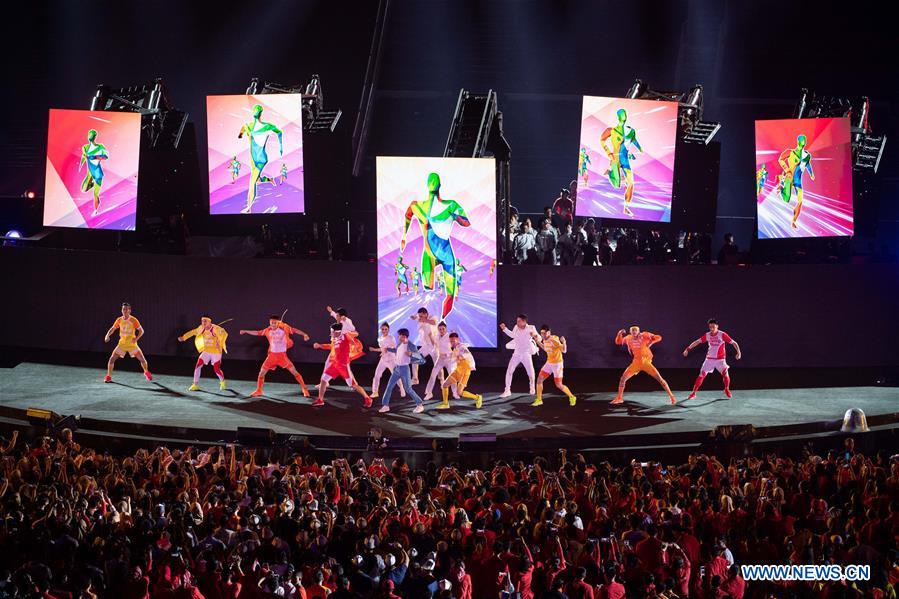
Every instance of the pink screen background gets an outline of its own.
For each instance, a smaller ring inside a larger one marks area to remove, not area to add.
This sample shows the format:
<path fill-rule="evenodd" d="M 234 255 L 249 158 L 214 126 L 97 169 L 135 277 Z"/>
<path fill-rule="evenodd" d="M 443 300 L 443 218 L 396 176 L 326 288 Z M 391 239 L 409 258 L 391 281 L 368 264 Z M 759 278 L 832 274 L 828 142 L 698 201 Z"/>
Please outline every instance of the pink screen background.
<path fill-rule="evenodd" d="M 755 121 L 756 156 L 756 173 L 764 163 L 768 172 L 767 181 L 761 193 L 757 197 L 758 235 L 759 239 L 808 237 L 849 236 L 853 234 L 853 206 L 850 123 L 848 118 L 821 118 L 817 119 L 792 119 Z M 806 150 L 810 151 L 814 182 L 807 173 L 803 174 L 803 204 L 795 230 L 791 225 L 794 209 L 797 203 L 795 190 L 789 203 L 784 202 L 777 188 L 777 176 L 783 172 L 777 161 L 782 151 L 795 148 L 798 134 L 805 134 L 807 138 Z"/>
<path fill-rule="evenodd" d="M 141 118 L 140 114 L 100 111 L 50 109 L 49 114 L 49 125 L 43 222 L 45 226 L 123 230 L 134 230 L 136 220 Z M 90 129 L 98 130 L 96 143 L 104 145 L 110 157 L 102 162 L 103 180 L 100 196 L 100 213 L 93 217 L 93 191 L 81 192 L 81 184 L 87 172 L 86 164 L 79 169 L 82 146 L 88 143 L 87 134 Z"/>

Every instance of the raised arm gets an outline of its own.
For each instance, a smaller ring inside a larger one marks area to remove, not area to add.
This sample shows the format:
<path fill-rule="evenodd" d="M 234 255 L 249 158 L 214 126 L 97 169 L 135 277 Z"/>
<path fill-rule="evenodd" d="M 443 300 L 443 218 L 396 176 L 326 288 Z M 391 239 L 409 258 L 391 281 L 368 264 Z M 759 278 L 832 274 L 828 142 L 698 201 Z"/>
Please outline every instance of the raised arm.
<path fill-rule="evenodd" d="M 263 336 L 264 334 L 264 330 L 240 330 L 239 333 L 241 335 L 245 335 L 243 334 L 254 336 Z"/>
<path fill-rule="evenodd" d="M 622 345 L 626 344 L 626 333 L 624 329 L 620 329 L 617 333 L 614 341 L 616 345 Z"/>
<path fill-rule="evenodd" d="M 303 336 L 304 340 L 305 341 L 309 341 L 310 337 L 307 333 L 297 328 L 287 325 L 289 329 L 290 334 L 297 334 Z"/>
<path fill-rule="evenodd" d="M 691 350 L 705 342 L 705 338 L 704 336 L 695 340 L 686 347 L 683 353 L 686 358 Z"/>
<path fill-rule="evenodd" d="M 509 337 L 514 339 L 516 337 L 515 336 L 512 332 L 504 323 L 500 323 L 500 330 L 506 334 Z"/>
<path fill-rule="evenodd" d="M 467 227 L 470 226 L 470 222 L 464 209 L 461 205 L 454 201 L 453 202 L 453 210 L 452 214 L 454 219 L 456 223 L 463 227 Z"/>
<path fill-rule="evenodd" d="M 561 350 L 563 354 L 567 353 L 567 342 L 565 337 L 561 335 L 560 340 L 561 346 Z"/>
<path fill-rule="evenodd" d="M 649 340 L 648 345 L 651 346 L 661 341 L 662 340 L 662 336 L 657 334 L 647 333 L 649 336 Z"/>

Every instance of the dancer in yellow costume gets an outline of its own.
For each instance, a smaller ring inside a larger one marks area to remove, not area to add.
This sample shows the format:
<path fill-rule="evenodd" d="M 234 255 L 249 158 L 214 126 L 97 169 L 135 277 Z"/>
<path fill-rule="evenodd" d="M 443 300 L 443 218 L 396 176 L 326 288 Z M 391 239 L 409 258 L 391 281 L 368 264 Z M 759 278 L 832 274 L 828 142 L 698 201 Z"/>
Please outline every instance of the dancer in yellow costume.
<path fill-rule="evenodd" d="M 467 387 L 471 373 L 475 368 L 474 358 L 469 350 L 460 340 L 459 335 L 455 332 L 450 332 L 449 337 L 454 367 L 451 373 L 442 384 L 443 402 L 437 406 L 437 409 L 450 409 L 449 398 L 449 390 L 453 389 L 455 398 L 463 397 L 475 400 L 475 408 L 481 408 L 483 399 L 481 395 L 467 391 Z"/>
<path fill-rule="evenodd" d="M 121 305 L 121 317 L 117 318 L 105 335 L 104 341 L 108 343 L 114 331 L 118 329 L 119 333 L 119 342 L 110 355 L 107 366 L 107 373 L 104 379 L 104 383 L 111 383 L 114 364 L 117 359 L 130 355 L 138 360 L 143 370 L 144 376 L 149 381 L 153 380 L 149 370 L 147 361 L 137 343 L 144 333 L 144 329 L 136 317 L 131 315 L 131 305 L 126 302 Z"/>
<path fill-rule="evenodd" d="M 632 357 L 632 362 L 625 370 L 620 378 L 617 397 L 610 403 L 615 404 L 623 404 L 623 395 L 626 383 L 631 378 L 641 372 L 645 372 L 658 381 L 669 396 L 671 404 L 676 404 L 676 399 L 668 384 L 652 363 L 653 355 L 650 347 L 662 340 L 662 336 L 646 332 L 641 332 L 639 326 L 630 326 L 630 334 L 626 334 L 624 329 L 619 330 L 615 339 L 616 345 L 626 345 Z"/>
<path fill-rule="evenodd" d="M 193 337 L 199 356 L 194 368 L 193 383 L 188 390 L 193 391 L 200 390 L 199 381 L 202 367 L 206 364 L 211 364 L 215 373 L 219 380 L 221 390 L 226 390 L 226 383 L 224 375 L 221 369 L 221 362 L 223 353 L 227 353 L 226 342 L 228 335 L 227 331 L 219 325 L 213 324 L 211 316 L 202 316 L 200 325 L 178 337 L 178 342 L 183 342 Z"/>
<path fill-rule="evenodd" d="M 543 384 L 546 378 L 552 376 L 556 387 L 568 397 L 569 403 L 572 407 L 576 405 L 576 398 L 569 388 L 563 382 L 564 363 L 563 354 L 567 353 L 567 343 L 564 337 L 553 336 L 549 326 L 545 324 L 540 327 L 540 335 L 536 340 L 539 346 L 546 352 L 547 360 L 539 373 L 536 384 L 536 400 L 530 405 L 536 407 L 542 405 Z"/>

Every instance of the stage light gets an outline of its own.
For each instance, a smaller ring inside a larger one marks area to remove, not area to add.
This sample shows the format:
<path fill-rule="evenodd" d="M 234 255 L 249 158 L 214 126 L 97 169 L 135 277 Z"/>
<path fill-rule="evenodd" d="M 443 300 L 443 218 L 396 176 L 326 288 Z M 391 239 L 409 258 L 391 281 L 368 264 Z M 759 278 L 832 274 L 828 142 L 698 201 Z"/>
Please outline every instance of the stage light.
<path fill-rule="evenodd" d="M 845 411 L 843 419 L 843 423 L 841 428 L 841 432 L 854 433 L 865 432 L 869 432 L 869 429 L 864 411 L 859 408 L 851 408 Z"/>
<path fill-rule="evenodd" d="M 626 97 L 634 99 L 643 99 L 678 102 L 678 118 L 680 127 L 681 139 L 686 143 L 708 145 L 721 127 L 721 123 L 702 120 L 703 112 L 703 87 L 699 84 L 695 85 L 686 92 L 652 90 L 642 79 L 637 79 L 628 91 Z"/>
<path fill-rule="evenodd" d="M 264 94 L 301 94 L 304 119 L 304 132 L 314 133 L 333 132 L 342 116 L 342 110 L 324 110 L 323 93 L 320 75 L 313 74 L 308 83 L 288 85 L 264 81 L 259 78 L 252 78 L 247 88 L 247 95 Z"/>
<path fill-rule="evenodd" d="M 103 111 L 135 112 L 142 115 L 142 130 L 147 131 L 151 148 L 168 147 L 177 149 L 188 118 L 188 113 L 175 109 L 169 100 L 166 87 L 161 78 L 157 78 L 151 83 L 113 89 L 103 84 L 98 85 L 90 106 L 90 110 Z"/>
<path fill-rule="evenodd" d="M 27 190 L 23 193 L 23 197 L 27 198 L 28 199 L 35 199 L 37 196 L 36 192 L 32 190 Z"/>
<path fill-rule="evenodd" d="M 21 239 L 22 235 L 20 231 L 13 229 L 6 232 L 5 236 L 6 238 L 15 239 Z"/>

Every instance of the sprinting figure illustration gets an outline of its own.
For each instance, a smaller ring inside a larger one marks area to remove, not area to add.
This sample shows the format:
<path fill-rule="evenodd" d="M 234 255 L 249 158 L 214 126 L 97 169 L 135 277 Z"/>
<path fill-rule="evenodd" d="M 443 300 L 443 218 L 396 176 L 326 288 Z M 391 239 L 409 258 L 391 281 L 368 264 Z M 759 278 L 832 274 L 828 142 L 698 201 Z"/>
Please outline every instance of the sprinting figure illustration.
<path fill-rule="evenodd" d="M 247 213 L 251 212 L 252 206 L 256 200 L 258 184 L 266 182 L 274 184 L 273 179 L 262 174 L 268 162 L 268 156 L 266 150 L 266 144 L 271 133 L 277 134 L 280 154 L 283 155 L 283 135 L 281 130 L 273 124 L 262 121 L 263 107 L 257 104 L 253 109 L 253 121 L 242 126 L 237 138 L 242 138 L 246 135 L 250 144 L 250 177 L 247 198 L 247 205 L 243 212 Z"/>
<path fill-rule="evenodd" d="M 615 339 L 616 345 L 626 345 L 632 357 L 632 362 L 625 370 L 620 378 L 617 397 L 610 403 L 615 404 L 623 404 L 623 395 L 627 381 L 640 372 L 645 372 L 658 381 L 669 396 L 671 404 L 676 404 L 676 399 L 668 384 L 652 363 L 653 356 L 650 347 L 662 340 L 662 336 L 646 332 L 641 332 L 639 326 L 631 326 L 627 335 L 624 329 L 619 330 Z"/>
<path fill-rule="evenodd" d="M 584 187 L 587 188 L 589 177 L 588 165 L 592 162 L 585 147 L 581 147 L 579 152 L 578 171 L 578 175 L 583 178 Z"/>
<path fill-rule="evenodd" d="M 269 319 L 269 327 L 259 330 L 240 330 L 240 335 L 264 336 L 268 340 L 269 346 L 267 356 L 260 369 L 257 379 L 257 387 L 250 397 L 258 397 L 263 395 L 263 388 L 267 372 L 280 368 L 288 370 L 300 386 L 305 397 L 309 397 L 309 393 L 303 378 L 287 355 L 287 351 L 294 345 L 290 335 L 296 334 L 301 335 L 306 342 L 310 339 L 309 335 L 303 331 L 291 326 L 284 322 L 277 316 L 272 315 Z"/>
<path fill-rule="evenodd" d="M 720 330 L 717 319 L 709 319 L 707 323 L 709 331 L 693 342 L 684 350 L 683 354 L 686 358 L 691 350 L 701 344 L 706 343 L 708 347 L 706 356 L 688 399 L 694 399 L 706 376 L 716 369 L 721 374 L 724 385 L 724 393 L 727 398 L 731 398 L 729 368 L 726 359 L 726 345 L 730 344 L 735 348 L 735 360 L 741 360 L 741 351 L 738 343 L 725 332 Z"/>
<path fill-rule="evenodd" d="M 178 337 L 178 342 L 183 342 L 193 337 L 195 341 L 195 346 L 199 354 L 193 374 L 193 382 L 188 391 L 200 391 L 199 380 L 203 365 L 211 364 L 216 375 L 219 380 L 219 386 L 221 390 L 226 390 L 226 381 L 221 366 L 222 355 L 227 352 L 226 343 L 228 332 L 220 326 L 212 323 L 211 316 L 201 316 L 200 325 Z"/>
<path fill-rule="evenodd" d="M 380 381 L 385 370 L 388 370 L 392 374 L 394 370 L 396 362 L 396 355 L 388 350 L 396 348 L 396 340 L 390 333 L 390 327 L 389 323 L 385 322 L 380 325 L 380 331 L 381 335 L 378 339 L 378 347 L 369 347 L 369 351 L 380 353 L 380 357 L 374 373 L 372 385 L 371 397 L 376 398 L 379 396 L 378 391 Z M 405 388 L 400 380 L 399 385 L 401 397 L 405 397 Z"/>
<path fill-rule="evenodd" d="M 796 190 L 797 204 L 794 210 L 791 226 L 797 229 L 797 221 L 801 211 L 804 196 L 802 172 L 808 172 L 810 180 L 814 181 L 815 177 L 811 162 L 813 157 L 805 148 L 807 141 L 806 135 L 800 134 L 797 138 L 797 148 L 783 150 L 778 159 L 782 172 L 778 177 L 778 189 L 783 200 L 788 203 L 792 200 L 793 190 Z"/>
<path fill-rule="evenodd" d="M 82 146 L 78 172 L 87 163 L 87 172 L 81 184 L 81 190 L 84 194 L 89 191 L 93 191 L 93 209 L 92 216 L 96 216 L 99 212 L 100 206 L 100 196 L 104 173 L 101 162 L 109 159 L 109 155 L 104 145 L 96 142 L 98 134 L 96 129 L 89 129 L 87 136 L 88 143 Z"/>
<path fill-rule="evenodd" d="M 436 267 L 440 265 L 443 269 L 443 280 L 445 287 L 445 295 L 442 307 L 441 319 L 445 319 L 452 310 L 457 293 L 455 266 L 456 260 L 451 240 L 451 236 L 454 222 L 465 228 L 471 225 L 463 207 L 454 200 L 443 199 L 440 195 L 441 180 L 438 173 L 430 173 L 427 180 L 428 196 L 426 200 L 411 202 L 406 210 L 400 252 L 404 251 L 406 244 L 406 236 L 413 219 L 418 220 L 423 240 L 423 249 L 421 257 L 421 272 L 425 290 L 433 290 L 435 286 Z"/>
<path fill-rule="evenodd" d="M 410 290 L 408 278 L 408 266 L 403 261 L 403 256 L 398 256 L 394 268 L 396 276 L 396 289 L 398 298 L 402 295 L 401 287 L 405 286 L 405 293 L 408 294 Z"/>
<path fill-rule="evenodd" d="M 412 274 L 412 287 L 415 298 L 419 296 L 422 281 L 422 277 L 417 267 L 413 267 Z"/>
<path fill-rule="evenodd" d="M 552 375 L 556 387 L 566 395 L 569 401 L 569 405 L 573 407 L 576 405 L 576 398 L 569 388 L 563 383 L 564 365 L 563 355 L 567 352 L 567 343 L 564 337 L 555 336 L 548 325 L 544 324 L 540 327 L 540 331 L 536 341 L 542 349 L 546 352 L 547 360 L 539 373 L 536 384 L 536 400 L 530 405 L 534 407 L 543 405 L 542 397 L 544 380 Z"/>
<path fill-rule="evenodd" d="M 116 319 L 111 327 L 104 336 L 104 341 L 108 343 L 113 332 L 118 328 L 119 334 L 119 339 L 108 360 L 107 372 L 103 382 L 112 383 L 112 374 L 116 360 L 123 357 L 127 354 L 137 359 L 141 366 L 145 377 L 148 381 L 152 381 L 152 376 L 149 370 L 147 360 L 138 345 L 139 340 L 145 332 L 141 324 L 137 318 L 131 315 L 131 305 L 125 301 L 121 306 L 121 316 Z"/>
<path fill-rule="evenodd" d="M 236 155 L 234 155 L 228 165 L 231 175 L 231 184 L 236 183 L 235 182 L 239 176 L 241 165 Z"/>
<path fill-rule="evenodd" d="M 757 196 L 762 194 L 764 187 L 765 183 L 767 182 L 768 172 L 765 164 L 762 164 L 761 168 L 757 170 L 756 176 L 757 182 Z"/>
<path fill-rule="evenodd" d="M 533 363 L 533 355 L 537 353 L 538 348 L 535 342 L 538 336 L 537 329 L 532 325 L 528 323 L 527 314 L 517 314 L 515 326 L 510 329 L 504 323 L 500 323 L 499 327 L 511 340 L 506 344 L 506 348 L 513 349 L 513 354 L 509 361 L 505 378 L 505 388 L 500 398 L 512 397 L 511 387 L 514 373 L 519 365 L 523 366 L 528 377 L 530 394 L 535 394 L 535 375 Z"/>
<path fill-rule="evenodd" d="M 448 336 L 450 342 L 452 367 L 451 372 L 441 386 L 443 400 L 436 409 L 450 409 L 449 392 L 452 388 L 454 398 L 458 399 L 462 397 L 474 400 L 476 409 L 481 409 L 483 401 L 482 395 L 469 392 L 467 388 L 471 373 L 476 369 L 474 359 L 468 347 L 462 343 L 457 332 L 451 332 Z"/>
<path fill-rule="evenodd" d="M 280 176 L 279 185 L 283 185 L 287 181 L 288 175 L 288 169 L 286 163 L 282 163 L 280 170 Z"/>
<path fill-rule="evenodd" d="M 489 268 L 488 278 L 492 278 L 494 276 L 496 267 L 497 265 L 497 260 L 493 259 Z"/>
<path fill-rule="evenodd" d="M 606 129 L 601 135 L 600 144 L 610 160 L 610 164 L 606 173 L 612 186 L 620 189 L 622 176 L 625 182 L 624 205 L 624 215 L 634 216 L 629 207 L 634 190 L 634 175 L 630 161 L 636 157 L 630 152 L 629 145 L 641 152 L 644 152 L 636 137 L 636 129 L 627 125 L 627 113 L 625 109 L 619 109 L 617 113 L 618 125 Z"/>
<path fill-rule="evenodd" d="M 373 401 L 355 379 L 350 369 L 352 347 L 358 335 L 355 331 L 345 331 L 342 322 L 334 322 L 330 328 L 331 342 L 323 344 L 315 343 L 313 348 L 330 350 L 328 365 L 321 377 L 318 389 L 318 397 L 312 406 L 320 407 L 325 405 L 324 398 L 330 380 L 339 377 L 344 379 L 347 384 L 363 397 L 363 406 L 367 408 L 371 407 Z"/>
<path fill-rule="evenodd" d="M 456 266 L 455 270 L 456 274 L 456 281 L 457 293 L 461 291 L 462 279 L 462 274 L 469 270 L 462 264 L 460 259 L 456 259 Z"/>

